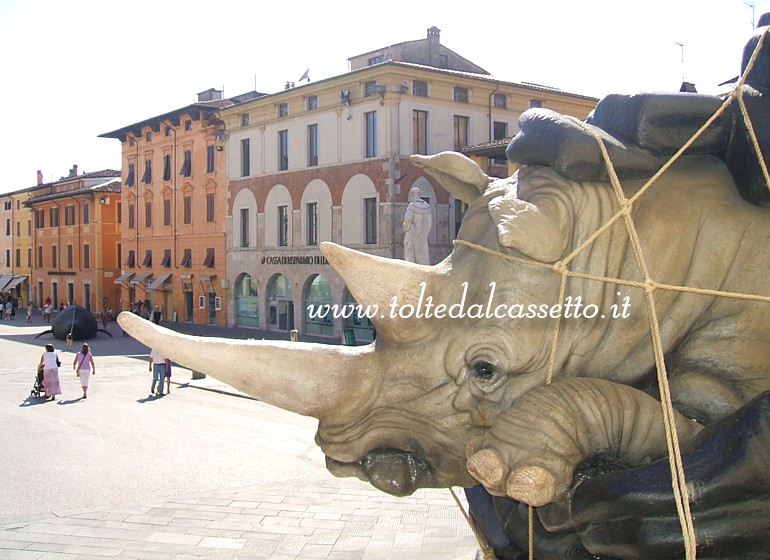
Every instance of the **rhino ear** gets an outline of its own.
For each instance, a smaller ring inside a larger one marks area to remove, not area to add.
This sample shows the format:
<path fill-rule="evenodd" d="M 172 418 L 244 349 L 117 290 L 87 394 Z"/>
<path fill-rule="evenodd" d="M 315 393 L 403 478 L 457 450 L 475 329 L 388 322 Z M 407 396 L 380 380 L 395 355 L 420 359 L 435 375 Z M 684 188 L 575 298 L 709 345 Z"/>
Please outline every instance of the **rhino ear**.
<path fill-rule="evenodd" d="M 533 259 L 543 262 L 555 262 L 563 256 L 567 246 L 568 239 L 567 235 L 568 225 L 563 223 L 557 212 L 517 198 L 511 192 L 494 198 L 488 204 L 488 209 L 497 229 L 499 244 L 504 247 L 514 249 Z"/>
<path fill-rule="evenodd" d="M 436 178 L 445 189 L 464 202 L 470 204 L 483 193 L 492 180 L 473 160 L 459 153 L 453 152 L 442 152 L 431 156 L 414 155 L 410 156 L 411 162 Z"/>

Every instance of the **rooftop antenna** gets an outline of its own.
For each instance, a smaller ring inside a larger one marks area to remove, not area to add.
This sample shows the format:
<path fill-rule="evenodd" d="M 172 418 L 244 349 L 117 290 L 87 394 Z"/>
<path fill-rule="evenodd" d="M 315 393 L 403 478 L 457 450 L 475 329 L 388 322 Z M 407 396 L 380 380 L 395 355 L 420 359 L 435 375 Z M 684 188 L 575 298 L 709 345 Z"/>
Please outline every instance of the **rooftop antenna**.
<path fill-rule="evenodd" d="M 752 29 L 755 29 L 755 5 L 751 3 L 745 2 L 744 3 L 744 4 L 750 7 L 752 11 L 752 18 L 751 23 Z"/>
<path fill-rule="evenodd" d="M 679 45 L 681 50 L 681 54 L 682 76 L 682 80 L 683 84 L 686 80 L 685 79 L 685 74 L 684 53 L 684 47 L 683 43 L 675 42 L 675 44 Z"/>

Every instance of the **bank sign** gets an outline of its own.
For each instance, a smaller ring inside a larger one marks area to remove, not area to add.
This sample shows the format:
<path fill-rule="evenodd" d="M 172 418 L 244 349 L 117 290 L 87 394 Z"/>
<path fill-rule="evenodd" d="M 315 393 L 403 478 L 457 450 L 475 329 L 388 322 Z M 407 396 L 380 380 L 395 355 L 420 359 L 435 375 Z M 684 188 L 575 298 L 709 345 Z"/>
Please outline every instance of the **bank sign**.
<path fill-rule="evenodd" d="M 326 265 L 329 263 L 324 256 L 263 256 L 261 260 L 261 265 Z"/>

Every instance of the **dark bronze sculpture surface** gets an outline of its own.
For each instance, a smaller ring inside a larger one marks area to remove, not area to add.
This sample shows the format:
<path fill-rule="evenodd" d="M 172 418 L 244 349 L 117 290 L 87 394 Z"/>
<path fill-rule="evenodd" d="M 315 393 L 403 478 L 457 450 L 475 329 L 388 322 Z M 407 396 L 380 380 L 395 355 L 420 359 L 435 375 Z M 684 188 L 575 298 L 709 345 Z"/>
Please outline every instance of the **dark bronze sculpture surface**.
<path fill-rule="evenodd" d="M 100 332 L 113 337 L 107 330 L 98 328 L 98 323 L 92 312 L 83 307 L 76 304 L 71 304 L 58 312 L 52 324 L 52 328 L 37 335 L 35 339 L 45 334 L 51 334 L 55 337 L 62 340 L 66 340 L 67 335 L 71 334 L 72 340 L 77 341 L 88 340 L 96 336 L 98 332 Z"/>

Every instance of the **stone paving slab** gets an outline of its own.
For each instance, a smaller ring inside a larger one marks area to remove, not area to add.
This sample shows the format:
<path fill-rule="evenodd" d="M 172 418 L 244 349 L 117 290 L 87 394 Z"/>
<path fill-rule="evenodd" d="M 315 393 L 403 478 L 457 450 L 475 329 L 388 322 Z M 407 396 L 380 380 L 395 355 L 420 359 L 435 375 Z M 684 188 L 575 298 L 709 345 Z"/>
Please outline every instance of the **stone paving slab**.
<path fill-rule="evenodd" d="M 397 498 L 386 495 L 359 481 L 348 479 L 289 481 L 264 487 L 253 487 L 172 498 L 143 504 L 127 504 L 59 512 L 23 520 L 14 520 L 0 525 L 0 559 L 42 560 L 95 558 L 197 560 L 263 559 L 278 560 L 472 560 L 478 547 L 471 530 L 448 490 L 421 490 L 409 497 Z"/>

